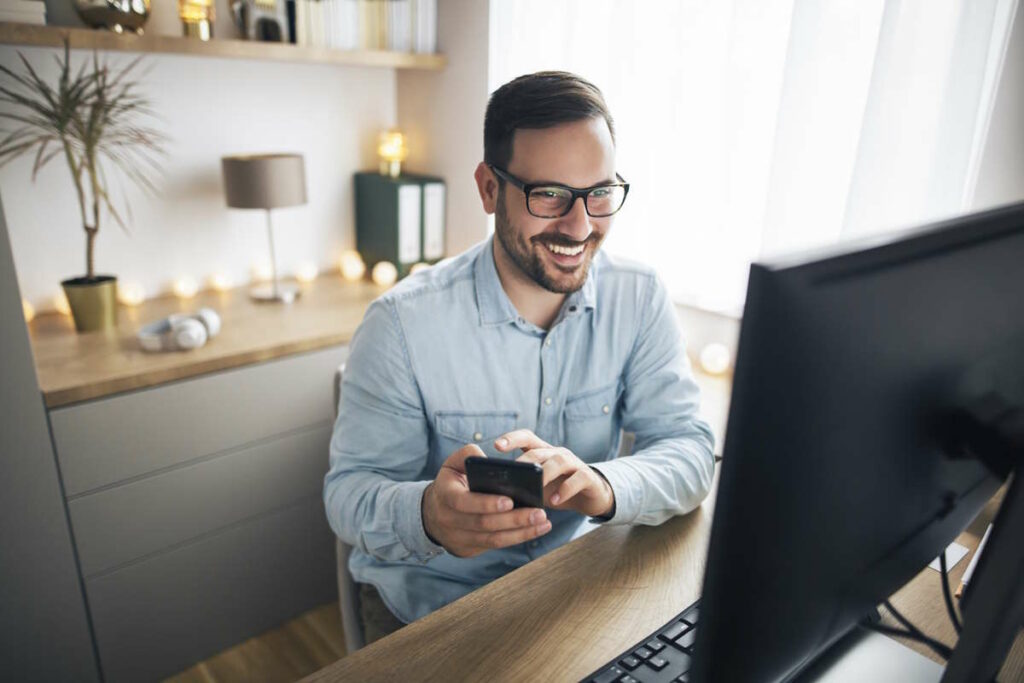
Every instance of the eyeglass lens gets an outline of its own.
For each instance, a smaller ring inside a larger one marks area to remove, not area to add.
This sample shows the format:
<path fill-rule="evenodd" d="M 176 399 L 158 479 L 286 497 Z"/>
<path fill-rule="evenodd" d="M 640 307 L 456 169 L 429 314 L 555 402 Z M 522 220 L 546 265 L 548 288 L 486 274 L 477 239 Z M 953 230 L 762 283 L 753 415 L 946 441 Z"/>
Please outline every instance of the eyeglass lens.
<path fill-rule="evenodd" d="M 565 188 L 555 186 L 534 188 L 531 192 L 528 199 L 528 207 L 531 213 L 539 217 L 559 217 L 567 213 L 573 200 L 573 194 Z M 612 215 L 621 208 L 625 197 L 625 189 L 620 186 L 607 186 L 592 189 L 586 197 L 586 211 L 593 217 L 600 217 Z"/>

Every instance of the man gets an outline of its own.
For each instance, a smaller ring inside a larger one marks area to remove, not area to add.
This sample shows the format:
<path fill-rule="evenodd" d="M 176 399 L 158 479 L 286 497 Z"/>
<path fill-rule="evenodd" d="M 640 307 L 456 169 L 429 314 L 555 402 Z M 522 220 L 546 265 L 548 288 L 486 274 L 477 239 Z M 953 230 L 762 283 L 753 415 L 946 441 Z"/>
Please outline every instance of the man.
<path fill-rule="evenodd" d="M 629 190 L 615 168 L 614 124 L 598 88 L 581 78 L 564 72 L 544 72 L 517 78 L 492 94 L 484 120 L 484 159 L 474 173 L 485 212 L 495 215 L 495 237 L 396 286 L 371 305 L 351 344 L 324 492 L 329 523 L 340 538 L 355 547 L 349 567 L 360 587 L 361 611 L 368 643 L 456 599 L 588 530 L 587 517 L 609 524 L 655 524 L 695 508 L 708 493 L 714 467 L 711 430 L 697 418 L 698 399 L 674 311 L 664 288 L 650 269 L 609 257 L 598 250 Z M 469 492 L 462 462 L 471 454 L 541 463 L 546 509 L 513 509 L 509 498 Z M 634 454 L 616 460 L 624 430 L 635 434 Z"/>

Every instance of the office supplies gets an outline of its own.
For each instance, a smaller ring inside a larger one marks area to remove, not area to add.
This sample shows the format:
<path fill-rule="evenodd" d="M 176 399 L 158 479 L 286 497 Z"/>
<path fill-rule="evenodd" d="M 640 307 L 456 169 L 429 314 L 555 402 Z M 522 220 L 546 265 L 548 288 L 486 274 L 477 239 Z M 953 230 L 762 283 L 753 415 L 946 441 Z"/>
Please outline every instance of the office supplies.
<path fill-rule="evenodd" d="M 974 555 L 970 561 L 963 575 L 955 593 L 955 597 L 961 598 L 965 589 L 972 577 L 976 566 L 987 541 L 992 530 L 991 523 L 987 528 Z"/>
<path fill-rule="evenodd" d="M 512 498 L 515 507 L 543 507 L 543 471 L 540 465 L 534 463 L 520 462 L 475 456 L 471 456 L 465 459 L 465 467 L 470 489 L 472 492 L 504 495 Z"/>
<path fill-rule="evenodd" d="M 955 542 L 952 543 L 944 550 L 947 567 L 947 571 L 952 569 L 955 565 L 959 563 L 968 552 L 968 548 Z M 941 571 L 939 558 L 937 557 L 929 563 L 928 567 L 936 571 Z"/>
<path fill-rule="evenodd" d="M 1013 419 L 1024 407 L 1024 368 L 1019 357 L 1003 352 L 1020 347 L 1024 324 L 1014 293 L 1024 291 L 1024 203 L 906 233 L 890 242 L 851 252 L 849 247 L 808 260 L 798 259 L 752 266 L 740 339 L 735 382 L 691 670 L 655 671 L 647 664 L 629 674 L 638 680 L 670 680 L 685 672 L 691 681 L 791 679 L 857 625 L 955 538 L 1011 473 L 1024 449 L 1014 441 Z M 964 629 L 944 678 L 950 682 L 993 678 L 1024 616 L 1024 588 L 1019 580 L 1023 549 L 1004 544 L 991 569 L 992 587 L 964 611 Z M 1024 536 L 1019 476 L 1012 483 L 992 536 L 995 543 L 1001 524 L 1010 543 Z"/>
<path fill-rule="evenodd" d="M 446 186 L 441 178 L 408 174 L 392 177 L 374 173 L 364 172 L 355 174 L 357 250 L 369 268 L 381 261 L 389 261 L 397 267 L 399 278 L 407 275 L 414 264 L 421 262 L 433 263 L 444 257 L 445 204 Z"/>

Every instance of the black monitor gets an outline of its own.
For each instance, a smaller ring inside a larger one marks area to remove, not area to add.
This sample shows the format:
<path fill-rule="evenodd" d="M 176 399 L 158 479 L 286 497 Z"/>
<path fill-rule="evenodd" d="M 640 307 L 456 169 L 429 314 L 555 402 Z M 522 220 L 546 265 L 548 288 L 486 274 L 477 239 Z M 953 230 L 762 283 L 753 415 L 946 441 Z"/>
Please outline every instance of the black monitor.
<path fill-rule="evenodd" d="M 790 680 L 936 557 L 969 524 L 1009 474 L 975 456 L 977 452 L 950 444 L 951 415 L 980 398 L 997 396 L 1020 413 L 1024 367 L 1024 203 L 950 221 L 854 249 L 752 267 L 740 337 L 731 407 L 708 555 L 692 679 L 698 681 Z M 1021 623 L 1022 575 L 1018 564 L 1016 578 L 998 592 L 1017 612 L 996 625 L 981 609 L 965 613 L 963 642 L 972 628 L 975 640 L 1012 637 Z M 1024 546 L 1018 539 L 1005 539 L 1002 545 Z"/>

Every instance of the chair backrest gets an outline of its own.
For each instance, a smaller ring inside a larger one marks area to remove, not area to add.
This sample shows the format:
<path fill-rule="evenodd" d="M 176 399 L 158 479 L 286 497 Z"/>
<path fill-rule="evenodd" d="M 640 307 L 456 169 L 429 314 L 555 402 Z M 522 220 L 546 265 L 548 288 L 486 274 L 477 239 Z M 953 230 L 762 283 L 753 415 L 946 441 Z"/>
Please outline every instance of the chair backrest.
<path fill-rule="evenodd" d="M 338 589 L 341 618 L 347 653 L 351 654 L 365 645 L 365 637 L 360 616 L 358 586 L 350 574 L 348 561 L 353 547 L 338 538 L 336 542 L 337 574 Z M 340 404 L 342 381 L 346 363 L 342 363 L 338 368 L 335 375 L 334 394 L 334 406 L 336 415 Z"/>

